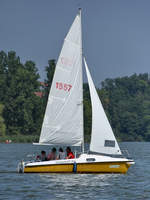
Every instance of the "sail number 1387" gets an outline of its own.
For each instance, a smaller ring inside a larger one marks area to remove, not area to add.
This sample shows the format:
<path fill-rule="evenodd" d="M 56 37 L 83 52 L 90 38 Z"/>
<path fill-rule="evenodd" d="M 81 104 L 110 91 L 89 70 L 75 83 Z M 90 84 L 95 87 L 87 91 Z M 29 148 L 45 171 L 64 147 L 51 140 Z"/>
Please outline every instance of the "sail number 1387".
<path fill-rule="evenodd" d="M 58 82 L 56 82 L 56 89 L 67 91 L 70 91 L 72 87 L 72 85 L 64 83 Z"/>

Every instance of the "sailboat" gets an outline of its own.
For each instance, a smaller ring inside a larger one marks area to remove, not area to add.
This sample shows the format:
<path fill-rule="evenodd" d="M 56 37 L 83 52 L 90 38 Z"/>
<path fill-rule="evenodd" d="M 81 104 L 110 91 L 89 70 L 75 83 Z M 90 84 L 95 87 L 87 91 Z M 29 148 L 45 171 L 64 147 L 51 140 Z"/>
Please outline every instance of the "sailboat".
<path fill-rule="evenodd" d="M 82 46 L 81 21 L 81 8 L 75 18 L 64 41 L 63 45 L 56 67 L 49 96 L 41 131 L 40 139 L 38 144 L 43 145 L 66 146 L 82 146 L 82 153 L 73 159 L 68 159 L 44 161 L 29 161 L 27 162 L 21 161 L 18 168 L 19 172 L 30 173 L 36 172 L 37 173 L 75 173 L 126 173 L 129 167 L 134 164 L 133 160 L 123 157 L 120 149 L 104 110 L 98 95 L 86 62 L 85 57 L 83 60 Z M 83 90 L 82 67 L 82 61 L 84 61 L 90 92 L 92 108 L 92 129 L 90 145 L 88 154 L 84 152 L 84 147 L 83 112 Z"/>

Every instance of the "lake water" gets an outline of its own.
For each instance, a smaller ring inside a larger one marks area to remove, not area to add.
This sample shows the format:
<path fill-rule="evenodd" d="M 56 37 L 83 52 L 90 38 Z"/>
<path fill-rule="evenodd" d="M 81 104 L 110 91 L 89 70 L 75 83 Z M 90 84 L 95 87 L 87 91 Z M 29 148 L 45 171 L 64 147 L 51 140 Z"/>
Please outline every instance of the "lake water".
<path fill-rule="evenodd" d="M 135 143 L 121 143 L 120 146 L 124 148 L 127 148 L 133 159 L 135 160 L 136 164 L 130 168 L 127 174 L 59 174 L 18 174 L 16 171 L 18 162 L 27 155 L 30 156 L 33 152 L 38 153 L 43 147 L 37 146 L 34 146 L 30 144 L 0 144 L 0 200 L 36 200 L 65 199 L 72 200 L 74 199 L 103 200 L 107 199 L 112 200 L 145 200 L 150 199 L 150 143 L 145 143 L 143 142 L 139 143 L 133 142 Z M 48 150 L 48 147 L 44 147 L 46 150 Z"/>

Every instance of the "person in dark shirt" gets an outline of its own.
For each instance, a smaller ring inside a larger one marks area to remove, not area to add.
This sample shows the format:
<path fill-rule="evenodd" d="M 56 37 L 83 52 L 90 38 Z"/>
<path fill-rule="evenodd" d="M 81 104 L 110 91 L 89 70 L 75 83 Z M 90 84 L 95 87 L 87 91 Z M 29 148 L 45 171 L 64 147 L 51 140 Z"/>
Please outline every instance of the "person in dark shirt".
<path fill-rule="evenodd" d="M 67 155 L 66 159 L 74 159 L 75 157 L 73 153 L 74 152 L 72 152 L 70 147 L 67 147 L 66 149 Z"/>
<path fill-rule="evenodd" d="M 41 153 L 41 155 L 37 155 L 36 160 L 37 161 L 47 161 L 46 152 L 42 150 Z"/>
<path fill-rule="evenodd" d="M 47 161 L 46 152 L 45 151 L 41 151 L 41 161 Z"/>

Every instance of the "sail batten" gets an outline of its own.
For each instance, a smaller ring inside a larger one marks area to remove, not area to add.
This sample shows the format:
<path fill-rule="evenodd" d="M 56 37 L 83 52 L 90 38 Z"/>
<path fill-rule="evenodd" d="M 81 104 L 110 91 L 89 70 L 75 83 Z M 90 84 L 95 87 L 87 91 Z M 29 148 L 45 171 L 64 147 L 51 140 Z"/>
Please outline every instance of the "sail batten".
<path fill-rule="evenodd" d="M 81 145 L 83 138 L 83 116 L 82 118 L 83 112 L 83 104 L 78 104 L 79 100 L 83 102 L 82 85 L 82 68 L 81 45 L 81 24 L 80 17 L 81 16 L 77 15 L 64 41 L 60 55 L 57 63 L 49 96 L 41 132 L 39 143 L 55 145 Z"/>
<path fill-rule="evenodd" d="M 116 154 L 121 155 L 121 152 L 118 144 L 114 135 L 111 127 L 108 120 L 104 110 L 101 102 L 98 95 L 92 79 L 87 65 L 85 59 L 84 57 L 84 60 L 89 86 L 91 99 L 92 107 L 92 131 L 91 136 L 90 151 L 107 154 Z"/>

